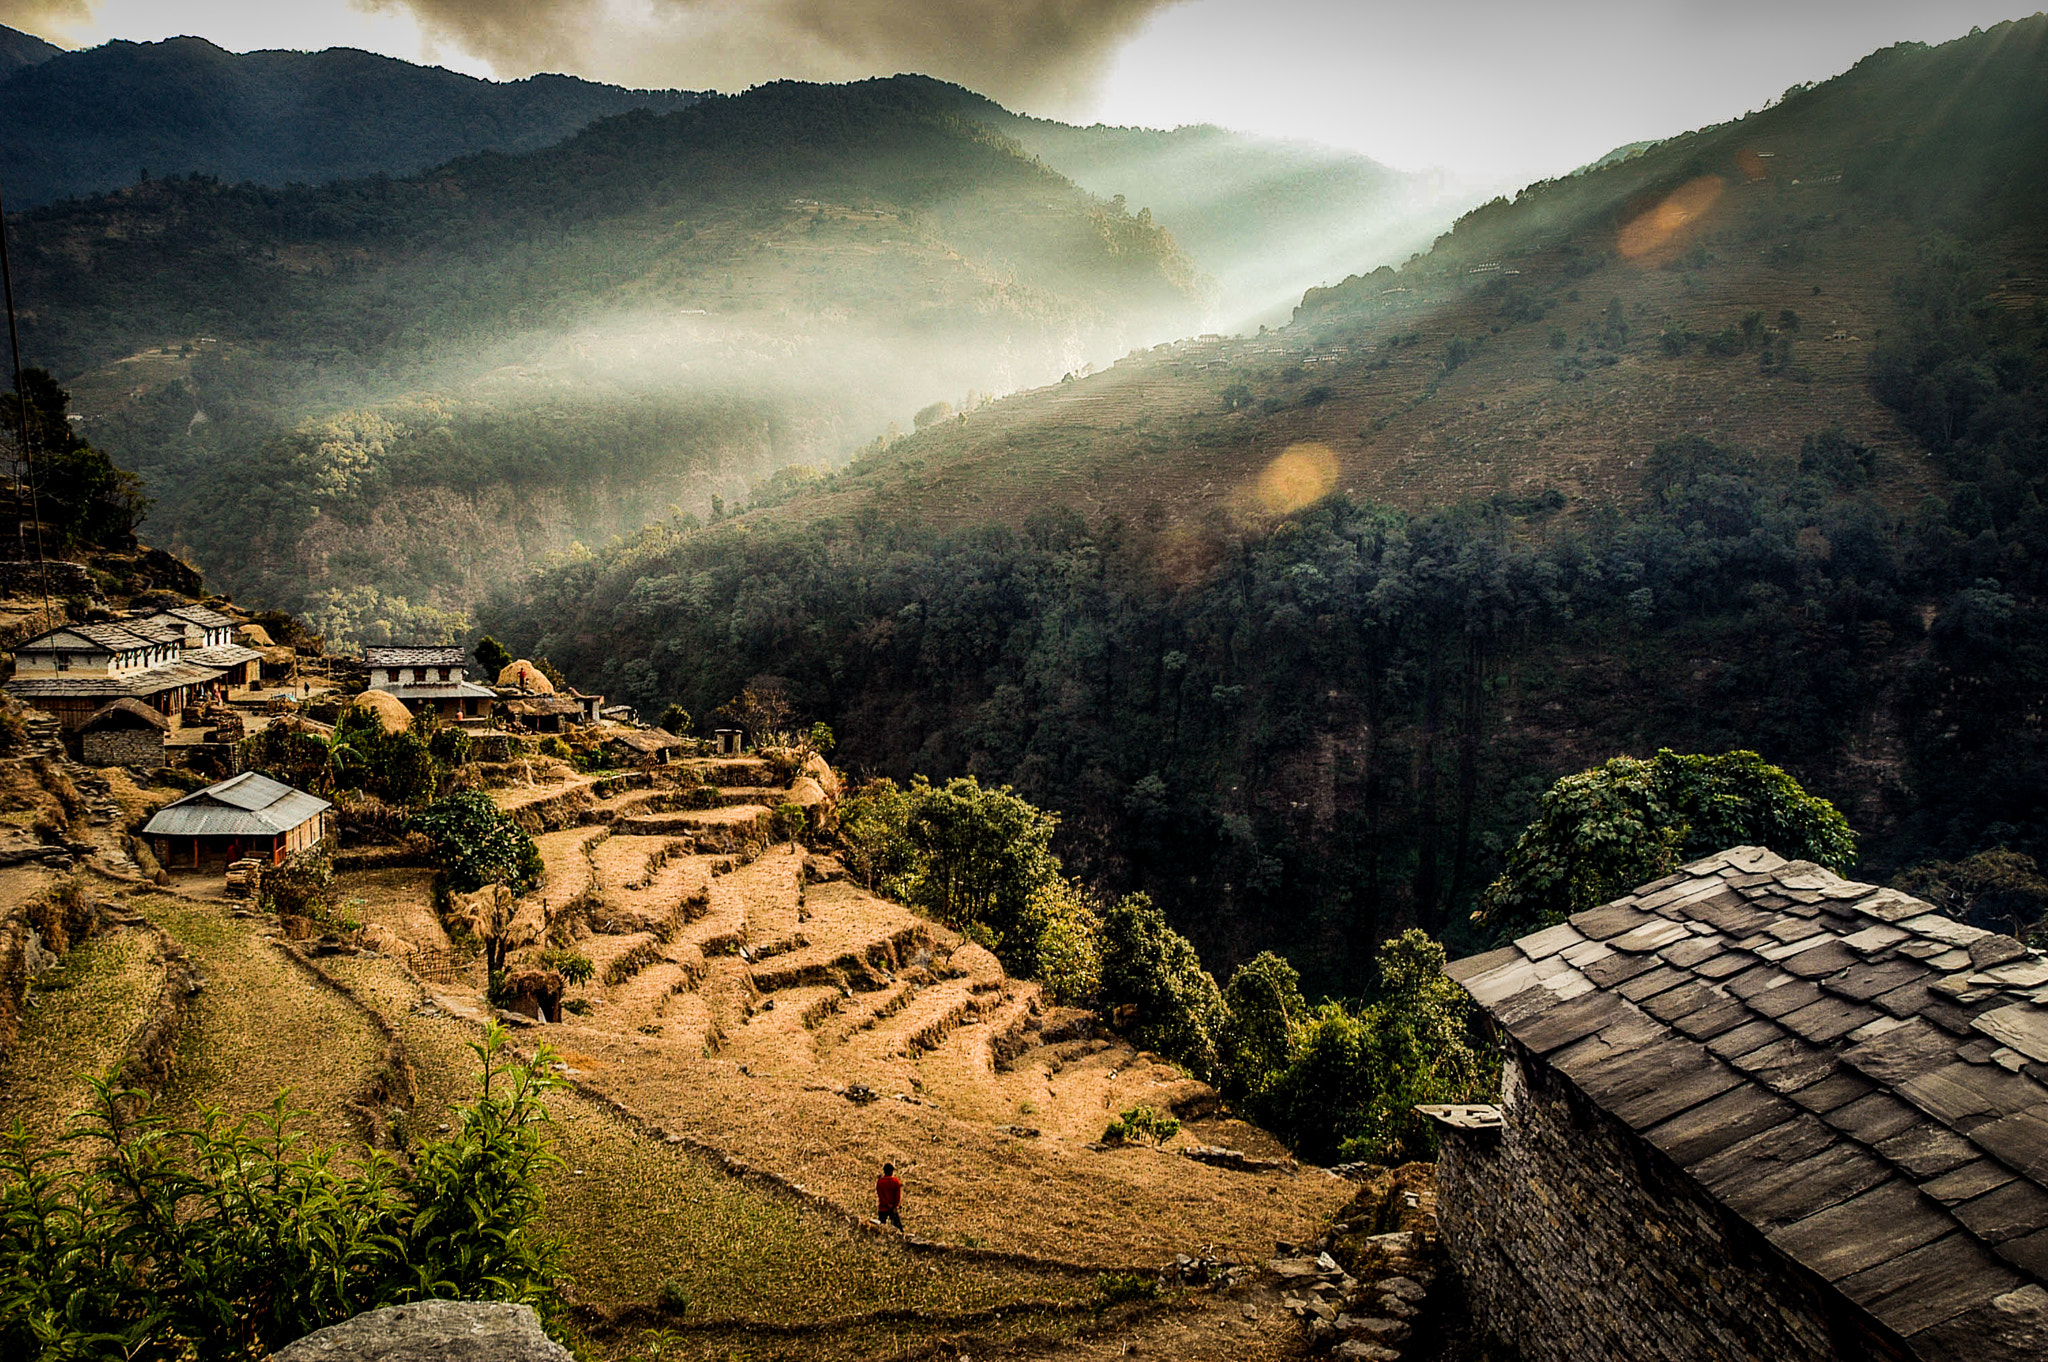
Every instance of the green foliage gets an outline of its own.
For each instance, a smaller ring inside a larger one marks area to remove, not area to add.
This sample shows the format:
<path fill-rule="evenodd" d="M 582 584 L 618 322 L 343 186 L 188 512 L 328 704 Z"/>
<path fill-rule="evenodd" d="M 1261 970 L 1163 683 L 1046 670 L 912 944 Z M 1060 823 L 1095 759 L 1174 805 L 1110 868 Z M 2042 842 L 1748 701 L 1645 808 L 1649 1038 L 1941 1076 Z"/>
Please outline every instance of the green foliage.
<path fill-rule="evenodd" d="M 1267 950 L 1237 968 L 1222 994 L 1229 1018 L 1219 1039 L 1227 1092 L 1240 1099 L 1265 1092 L 1292 1060 L 1295 1029 L 1305 1021 L 1310 1012 L 1299 988 L 1299 974 L 1285 958 Z"/>
<path fill-rule="evenodd" d="M 828 755 L 836 745 L 836 737 L 831 727 L 821 720 L 812 724 L 806 736 L 806 743 L 811 750 L 821 755 Z"/>
<path fill-rule="evenodd" d="M 434 862 L 447 876 L 449 887 L 456 892 L 472 892 L 488 884 L 501 884 L 516 894 L 526 892 L 537 884 L 543 869 L 540 854 L 531 837 L 524 832 L 481 791 L 465 791 L 453 795 L 412 816 L 408 829 L 425 835 L 432 842 Z"/>
<path fill-rule="evenodd" d="M 657 726 L 668 732 L 679 737 L 690 737 L 694 728 L 694 721 L 689 711 L 680 704 L 671 703 L 663 711 Z"/>
<path fill-rule="evenodd" d="M 472 651 L 477 663 L 482 684 L 491 685 L 506 666 L 515 660 L 514 656 L 489 634 L 483 634 Z"/>
<path fill-rule="evenodd" d="M 595 964 L 588 956 L 569 948 L 558 948 L 544 951 L 539 958 L 540 968 L 557 971 L 568 985 L 577 986 L 587 983 L 595 974 Z"/>
<path fill-rule="evenodd" d="M 777 842 L 793 841 L 804 831 L 808 820 L 803 805 L 786 801 L 777 805 L 770 814 L 770 835 Z"/>
<path fill-rule="evenodd" d="M 260 907 L 269 913 L 318 919 L 324 916 L 328 907 L 327 894 L 332 882 L 332 864 L 323 856 L 299 856 L 278 867 L 265 867 L 260 882 Z"/>
<path fill-rule="evenodd" d="M 1019 935 L 1031 940 L 1038 978 L 1050 999 L 1062 1005 L 1083 1006 L 1093 1002 L 1101 989 L 1100 921 L 1088 897 L 1077 883 L 1055 877 L 1033 888 L 1019 923 Z"/>
<path fill-rule="evenodd" d="M 1426 1122 L 1412 1114 L 1416 1104 L 1482 1101 L 1494 1089 L 1496 1066 L 1473 1040 L 1470 999 L 1443 971 L 1445 949 L 1425 934 L 1413 929 L 1383 944 L 1377 960 L 1381 983 L 1379 999 L 1356 1012 L 1331 1001 L 1298 1028 L 1291 1042 L 1291 1060 L 1249 1107 L 1310 1159 L 1359 1159 L 1388 1164 L 1434 1159 L 1434 1140 Z"/>
<path fill-rule="evenodd" d="M 149 508 L 138 476 L 115 467 L 108 455 L 90 444 L 67 420 L 69 396 L 43 368 L 28 368 L 23 373 L 21 390 L 0 398 L 0 426 L 10 447 L 18 437 L 18 422 L 26 416 L 41 517 L 65 539 L 93 544 L 119 545 L 141 521 Z"/>
<path fill-rule="evenodd" d="M 905 836 L 920 862 L 918 871 L 907 887 L 906 901 L 949 925 L 979 924 L 994 936 L 999 954 L 1026 976 L 1036 975 L 1035 937 L 1026 927 L 1027 906 L 1034 890 L 1057 878 L 1060 864 L 1049 849 L 1058 818 L 1033 806 L 1005 786 L 984 788 L 974 777 L 959 777 L 935 787 L 921 777 L 912 784 Z"/>
<path fill-rule="evenodd" d="M 1599 768 L 1559 780 L 1542 799 L 1538 816 L 1508 853 L 1506 869 L 1484 892 L 1481 911 L 1488 923 L 1510 934 L 1557 922 L 1672 872 L 1682 862 L 1739 844 L 1763 845 L 1789 858 L 1811 860 L 1835 870 L 1846 868 L 1856 855 L 1854 835 L 1833 805 L 1806 793 L 1792 777 L 1753 752 L 1736 751 L 1715 755 L 1680 755 L 1665 749 L 1649 760 L 1618 756 Z"/>
<path fill-rule="evenodd" d="M 1219 1065 L 1219 1040 L 1227 1017 L 1221 992 L 1187 939 L 1169 926 L 1162 912 L 1142 893 L 1120 899 L 1103 912 L 1101 932 L 1101 996 L 1118 1024 L 1136 1043 L 1181 1064 L 1201 1078 L 1214 1077 Z"/>
<path fill-rule="evenodd" d="M 506 1062 L 504 1033 L 495 1026 L 475 1048 L 483 1067 L 480 1096 L 461 1108 L 456 1132 L 421 1145 L 408 1172 L 380 1154 L 346 1158 L 289 1128 L 301 1117 L 281 1096 L 267 1113 L 231 1122 L 217 1110 L 205 1110 L 193 1128 L 174 1128 L 144 1095 L 95 1079 L 93 1102 L 56 1149 L 38 1149 L 20 1126 L 0 1145 L 0 1355 L 32 1362 L 104 1358 L 152 1362 L 258 1358 L 314 1329 L 380 1306 L 431 1298 L 506 1300 L 534 1304 L 553 1325 L 561 1321 L 559 1249 L 541 1233 L 540 1172 L 556 1161 L 541 1137 L 552 1056 L 543 1045 L 531 1067 Z"/>
<path fill-rule="evenodd" d="M 1158 1279 L 1135 1273 L 1102 1273 L 1096 1277 L 1095 1309 L 1098 1313 L 1110 1307 L 1127 1302 L 1156 1300 L 1161 1292 Z"/>
<path fill-rule="evenodd" d="M 1139 1105 L 1124 1110 L 1107 1127 L 1102 1138 L 1104 1143 L 1134 1143 L 1147 1140 L 1155 1147 L 1161 1147 L 1180 1132 L 1181 1121 L 1169 1113 L 1163 1113 L 1148 1105 Z"/>

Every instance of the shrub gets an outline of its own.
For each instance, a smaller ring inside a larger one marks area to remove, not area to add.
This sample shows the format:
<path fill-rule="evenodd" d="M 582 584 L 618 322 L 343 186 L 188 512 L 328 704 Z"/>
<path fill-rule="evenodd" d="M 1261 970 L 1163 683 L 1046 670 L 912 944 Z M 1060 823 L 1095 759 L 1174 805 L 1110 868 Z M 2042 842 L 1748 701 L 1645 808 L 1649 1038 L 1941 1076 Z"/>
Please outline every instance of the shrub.
<path fill-rule="evenodd" d="M 122 1357 L 140 1362 L 258 1358 L 315 1329 L 370 1309 L 431 1298 L 517 1301 L 536 1305 L 554 1330 L 562 1327 L 559 1246 L 541 1234 L 540 1172 L 556 1161 L 541 1136 L 553 1054 L 542 1046 L 530 1067 L 506 1062 L 504 1032 L 494 1026 L 474 1048 L 482 1063 L 480 1094 L 461 1111 L 455 1132 L 419 1146 L 409 1173 L 381 1154 L 344 1158 L 289 1128 L 301 1116 L 280 1097 L 266 1113 L 232 1122 L 208 1109 L 193 1128 L 174 1128 L 140 1093 L 95 1080 L 92 1103 L 57 1149 L 39 1150 L 20 1127 L 0 1141 L 0 1357 L 31 1359 Z"/>
<path fill-rule="evenodd" d="M 1105 1143 L 1134 1143 L 1145 1139 L 1158 1148 L 1179 1133 L 1182 1123 L 1170 1114 L 1162 1113 L 1147 1104 L 1124 1110 L 1106 1129 L 1103 1138 Z"/>
<path fill-rule="evenodd" d="M 1118 1304 L 1138 1300 L 1154 1300 L 1159 1296 L 1160 1288 L 1156 1279 L 1139 1274 L 1101 1273 L 1096 1280 L 1095 1307 L 1097 1312 Z"/>
<path fill-rule="evenodd" d="M 487 884 L 501 884 L 516 894 L 526 892 L 537 883 L 544 867 L 535 844 L 487 795 L 474 790 L 449 796 L 416 815 L 408 822 L 408 831 L 426 835 L 433 847 L 433 857 L 454 892 L 471 893 Z"/>
<path fill-rule="evenodd" d="M 1219 1035 L 1226 1019 L 1225 1005 L 1214 979 L 1203 969 L 1193 945 L 1172 929 L 1148 897 L 1137 893 L 1120 900 L 1103 913 L 1101 937 L 1101 995 L 1134 1041 L 1190 1068 L 1198 1077 L 1210 1077 L 1217 1071 Z"/>
<path fill-rule="evenodd" d="M 542 968 L 559 973 L 567 984 L 574 986 L 583 984 L 593 977 L 595 970 L 594 962 L 587 956 L 570 949 L 550 949 L 541 954 L 539 962 Z"/>

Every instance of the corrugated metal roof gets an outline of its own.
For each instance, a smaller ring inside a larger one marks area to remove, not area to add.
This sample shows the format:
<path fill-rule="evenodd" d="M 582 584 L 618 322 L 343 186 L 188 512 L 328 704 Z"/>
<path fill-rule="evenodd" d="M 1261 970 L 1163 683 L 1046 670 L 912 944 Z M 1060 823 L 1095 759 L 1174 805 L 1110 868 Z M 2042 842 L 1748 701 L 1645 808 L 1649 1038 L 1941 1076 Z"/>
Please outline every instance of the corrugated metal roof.
<path fill-rule="evenodd" d="M 331 807 L 331 803 L 251 771 L 201 790 L 161 809 L 142 829 L 146 835 L 187 836 L 269 836 L 289 831 Z"/>

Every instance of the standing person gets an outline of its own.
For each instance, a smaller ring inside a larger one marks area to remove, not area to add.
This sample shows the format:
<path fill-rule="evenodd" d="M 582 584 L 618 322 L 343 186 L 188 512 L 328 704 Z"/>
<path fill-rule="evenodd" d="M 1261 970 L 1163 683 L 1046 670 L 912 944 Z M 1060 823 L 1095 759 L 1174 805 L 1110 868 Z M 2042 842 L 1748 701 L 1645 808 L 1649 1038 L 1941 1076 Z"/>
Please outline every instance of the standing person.
<path fill-rule="evenodd" d="M 885 1163 L 876 1184 L 878 1208 L 877 1224 L 892 1224 L 900 1231 L 903 1227 L 899 1212 L 902 1193 L 902 1182 L 896 1177 L 894 1163 Z"/>

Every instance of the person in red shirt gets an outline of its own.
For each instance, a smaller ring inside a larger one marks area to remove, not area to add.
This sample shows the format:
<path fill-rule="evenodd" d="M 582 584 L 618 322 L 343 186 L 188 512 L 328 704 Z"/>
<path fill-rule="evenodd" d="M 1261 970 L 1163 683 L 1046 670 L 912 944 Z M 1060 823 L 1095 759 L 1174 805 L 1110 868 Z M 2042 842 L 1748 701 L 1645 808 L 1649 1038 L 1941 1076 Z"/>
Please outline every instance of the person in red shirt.
<path fill-rule="evenodd" d="M 877 1224 L 892 1224 L 899 1230 L 903 1229 L 899 1211 L 902 1194 L 902 1183 L 895 1175 L 895 1169 L 893 1163 L 885 1163 L 876 1184 L 878 1207 Z"/>

